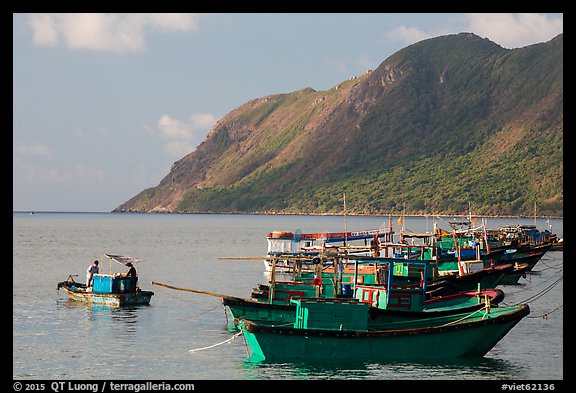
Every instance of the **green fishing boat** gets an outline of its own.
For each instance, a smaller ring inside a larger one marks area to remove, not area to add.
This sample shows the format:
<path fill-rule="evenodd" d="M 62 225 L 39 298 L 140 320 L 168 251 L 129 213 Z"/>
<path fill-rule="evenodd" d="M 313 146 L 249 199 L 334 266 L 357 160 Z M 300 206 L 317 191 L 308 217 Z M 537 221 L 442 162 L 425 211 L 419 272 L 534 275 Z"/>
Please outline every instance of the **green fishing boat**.
<path fill-rule="evenodd" d="M 502 307 L 487 307 L 471 312 L 444 315 L 436 317 L 406 320 L 381 326 L 376 329 L 370 326 L 369 319 L 370 304 L 351 299 L 295 299 L 291 302 L 296 305 L 296 315 L 291 324 L 276 325 L 268 323 L 241 319 L 239 324 L 251 352 L 250 361 L 284 362 L 289 361 L 400 361 L 419 360 L 434 361 L 468 357 L 482 357 L 489 351 L 524 317 L 529 314 L 529 305 L 522 305 Z"/>
<path fill-rule="evenodd" d="M 369 305 L 370 319 L 369 324 L 374 326 L 417 318 L 429 318 L 433 315 L 444 315 L 476 310 L 490 304 L 495 305 L 504 299 L 504 292 L 498 289 L 480 289 L 434 296 L 428 291 L 427 280 L 419 281 L 415 284 L 407 284 L 404 277 L 418 271 L 422 272 L 422 277 L 428 277 L 429 262 L 408 260 L 400 262 L 383 258 L 380 263 L 384 269 L 379 270 L 379 284 L 367 283 L 358 284 L 356 276 L 354 291 L 349 285 L 346 291 L 339 289 L 346 286 L 337 280 L 335 285 L 326 285 L 326 291 L 322 292 L 322 283 L 302 282 L 271 283 L 271 291 L 275 288 L 274 297 L 268 297 L 268 302 L 227 296 L 222 298 L 223 305 L 231 312 L 233 322 L 240 318 L 280 325 L 292 322 L 297 308 L 291 300 L 297 298 L 336 299 L 353 298 Z M 291 286 L 291 290 L 285 289 Z"/>
<path fill-rule="evenodd" d="M 461 273 L 456 267 L 454 271 L 439 271 L 437 262 L 432 259 L 419 260 L 399 259 L 392 257 L 380 257 L 352 256 L 348 255 L 348 270 L 339 273 L 339 268 L 329 267 L 333 273 L 327 273 L 325 267 L 315 272 L 305 271 L 290 274 L 271 277 L 269 283 L 259 284 L 252 292 L 251 297 L 256 300 L 269 303 L 280 304 L 288 304 L 291 298 L 330 298 L 350 296 L 355 286 L 359 284 L 386 284 L 388 271 L 394 276 L 394 285 L 407 285 L 423 286 L 426 282 L 426 292 L 428 298 L 436 296 L 476 290 L 478 288 L 495 288 L 509 274 L 513 273 L 515 268 L 512 264 L 482 267 L 482 261 L 462 261 Z M 332 258 L 333 263 L 338 266 L 343 266 L 342 258 Z M 355 270 L 350 270 L 350 264 L 354 264 Z"/>
<path fill-rule="evenodd" d="M 414 288 L 398 288 L 391 291 L 390 297 L 385 287 L 377 285 L 362 285 L 357 288 L 356 300 L 369 305 L 369 325 L 374 328 L 397 322 L 443 315 L 471 312 L 483 308 L 488 304 L 496 307 L 504 298 L 504 292 L 498 289 L 490 289 L 464 292 L 431 298 L 423 301 L 421 292 Z M 223 296 L 221 301 L 231 315 L 231 327 L 236 328 L 240 319 L 246 319 L 257 322 L 261 322 L 278 326 L 290 324 L 294 321 L 297 307 L 292 301 L 288 304 L 275 303 L 271 304 L 243 298 L 228 296 Z M 336 298 L 336 301 L 348 299 Z"/>

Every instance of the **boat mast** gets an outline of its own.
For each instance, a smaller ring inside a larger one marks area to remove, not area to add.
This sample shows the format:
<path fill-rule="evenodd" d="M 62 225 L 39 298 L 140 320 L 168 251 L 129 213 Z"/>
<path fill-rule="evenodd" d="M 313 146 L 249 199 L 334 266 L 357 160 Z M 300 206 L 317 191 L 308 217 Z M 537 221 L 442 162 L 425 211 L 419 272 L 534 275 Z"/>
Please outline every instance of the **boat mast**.
<path fill-rule="evenodd" d="M 348 239 L 347 232 L 348 234 L 347 227 L 347 217 L 346 204 L 346 200 L 345 193 L 343 193 L 343 198 L 344 216 L 344 220 L 345 237 L 344 246 L 346 246 L 348 242 L 347 239 Z"/>
<path fill-rule="evenodd" d="M 426 201 L 424 201 L 424 211 L 426 223 L 426 232 L 429 232 L 429 228 L 428 219 L 429 216 L 427 212 Z"/>

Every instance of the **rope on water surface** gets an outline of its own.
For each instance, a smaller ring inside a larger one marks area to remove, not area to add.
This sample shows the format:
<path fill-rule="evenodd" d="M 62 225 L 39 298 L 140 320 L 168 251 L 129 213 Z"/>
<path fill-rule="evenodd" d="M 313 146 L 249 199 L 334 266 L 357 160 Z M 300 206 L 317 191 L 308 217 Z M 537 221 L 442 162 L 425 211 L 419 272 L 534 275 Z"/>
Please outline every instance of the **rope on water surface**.
<path fill-rule="evenodd" d="M 508 291 L 507 289 L 507 294 L 509 293 L 513 295 L 519 293 L 523 291 L 527 291 L 530 292 L 536 288 L 549 283 L 554 279 L 558 280 L 557 276 L 558 277 L 562 278 L 563 276 L 563 269 L 562 269 L 558 271 L 557 271 L 554 276 L 553 276 L 549 279 L 545 281 L 541 281 L 536 284 L 528 286 L 525 285 L 527 284 L 517 284 L 511 285 L 508 287 L 513 287 L 519 289 L 516 291 Z M 506 304 L 506 301 L 501 303 Z M 533 272 L 527 272 L 530 273 L 535 273 Z M 554 285 L 556 284 L 551 284 Z"/>
<path fill-rule="evenodd" d="M 543 296 L 555 287 L 559 283 L 563 280 L 563 275 L 562 275 L 546 288 L 534 295 L 517 304 L 524 303 L 529 303 L 533 301 L 538 299 Z M 536 316 L 527 316 L 527 318 L 539 318 L 548 319 L 548 316 L 554 312 L 562 308 L 564 304 L 562 304 L 552 310 L 540 315 Z"/>
<path fill-rule="evenodd" d="M 538 293 L 531 297 L 519 303 L 528 303 L 537 299 L 541 297 L 548 292 L 561 281 L 563 280 L 563 275 L 547 287 Z"/>
<path fill-rule="evenodd" d="M 232 337 L 222 342 L 218 343 L 205 347 L 194 349 L 190 349 L 189 352 L 196 352 L 211 348 L 216 347 L 223 344 L 230 342 L 233 340 L 243 332 L 241 331 L 232 336 Z"/>
<path fill-rule="evenodd" d="M 552 259 L 548 258 L 546 259 L 542 258 L 539 262 L 545 266 L 547 267 L 537 271 L 533 271 L 534 273 L 538 273 L 549 269 L 562 269 L 563 267 L 563 261 L 561 260 L 558 264 L 552 265 L 547 264 L 546 261 L 550 261 Z"/>
<path fill-rule="evenodd" d="M 549 315 L 563 307 L 563 304 L 562 304 L 553 310 L 541 315 L 535 316 L 527 316 L 527 318 L 539 318 L 548 319 L 548 317 Z"/>

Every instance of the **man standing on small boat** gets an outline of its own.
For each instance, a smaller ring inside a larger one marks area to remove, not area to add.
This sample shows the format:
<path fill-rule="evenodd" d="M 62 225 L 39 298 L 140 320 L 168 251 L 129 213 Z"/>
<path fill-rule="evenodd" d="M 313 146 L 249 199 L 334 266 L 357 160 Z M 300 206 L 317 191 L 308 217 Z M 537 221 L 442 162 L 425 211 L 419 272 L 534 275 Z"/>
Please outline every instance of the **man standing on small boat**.
<path fill-rule="evenodd" d="M 93 278 L 93 274 L 98 274 L 99 272 L 99 261 L 95 260 L 89 267 L 87 270 L 86 279 L 86 286 L 87 288 L 91 286 L 92 284 Z"/>

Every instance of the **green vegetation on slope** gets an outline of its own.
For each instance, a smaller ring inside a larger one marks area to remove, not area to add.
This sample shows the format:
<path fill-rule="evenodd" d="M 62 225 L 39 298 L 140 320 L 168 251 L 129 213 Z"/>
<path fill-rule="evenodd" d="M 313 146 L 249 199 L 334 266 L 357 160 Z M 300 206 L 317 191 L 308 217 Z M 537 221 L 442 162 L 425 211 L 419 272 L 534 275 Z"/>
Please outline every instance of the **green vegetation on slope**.
<path fill-rule="evenodd" d="M 397 214 L 406 209 L 406 214 L 465 214 L 471 206 L 475 214 L 496 215 L 531 215 L 536 201 L 539 214 L 561 216 L 563 207 L 563 42 L 562 34 L 549 42 L 513 50 L 504 49 L 488 40 L 469 34 L 458 34 L 421 41 L 393 54 L 374 71 L 342 83 L 326 92 L 303 89 L 292 93 L 272 95 L 246 103 L 223 118 L 196 151 L 179 160 L 158 187 L 144 191 L 115 210 L 157 211 L 343 213 L 342 194 L 346 192 L 348 213 L 371 214 Z"/>

